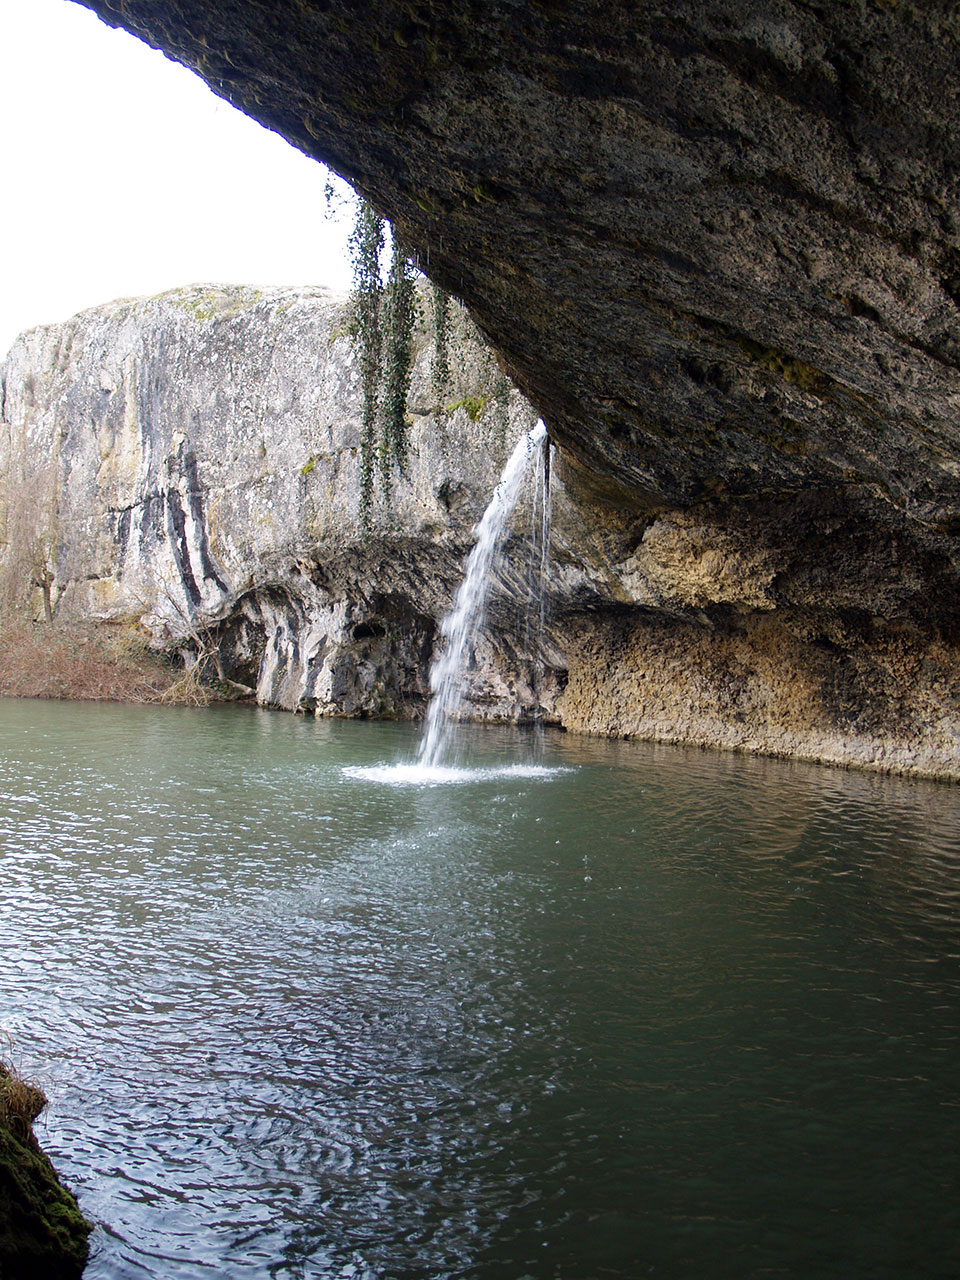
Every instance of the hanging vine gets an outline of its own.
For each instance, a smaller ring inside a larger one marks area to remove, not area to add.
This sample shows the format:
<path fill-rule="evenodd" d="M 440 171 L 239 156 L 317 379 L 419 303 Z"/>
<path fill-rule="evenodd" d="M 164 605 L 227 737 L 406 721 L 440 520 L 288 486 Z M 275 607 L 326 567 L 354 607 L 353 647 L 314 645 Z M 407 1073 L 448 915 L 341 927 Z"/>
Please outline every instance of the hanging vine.
<path fill-rule="evenodd" d="M 355 225 L 349 240 L 354 285 L 353 306 L 355 329 L 360 368 L 362 407 L 360 457 L 360 518 L 364 525 L 368 524 L 373 492 L 374 461 L 377 439 L 377 415 L 381 349 L 380 313 L 382 291 L 380 259 L 384 244 L 384 221 L 367 202 L 359 200 Z"/>
<path fill-rule="evenodd" d="M 392 241 L 391 261 L 383 308 L 383 396 L 381 408 L 380 470 L 385 493 L 389 497 L 391 464 L 395 463 L 401 475 L 406 472 L 408 436 L 406 405 L 410 387 L 413 356 L 413 329 L 415 314 L 414 277 L 410 258 L 395 234 Z"/>
<path fill-rule="evenodd" d="M 364 201 L 360 199 L 349 243 L 353 273 L 353 324 L 360 367 L 362 409 L 360 451 L 360 520 L 367 527 L 373 503 L 375 473 L 379 473 L 384 497 L 389 504 L 394 465 L 402 476 L 406 471 L 408 447 L 407 398 L 410 387 L 413 358 L 413 330 L 416 311 L 414 268 L 411 258 L 396 235 L 391 234 L 390 266 L 385 284 L 382 275 L 382 261 L 386 238 L 386 222 Z"/>
<path fill-rule="evenodd" d="M 359 199 L 349 244 L 353 273 L 352 325 L 359 362 L 362 404 L 360 442 L 360 522 L 368 528 L 374 499 L 375 475 L 379 475 L 384 502 L 389 506 L 395 469 L 402 477 L 407 469 L 409 431 L 407 404 L 413 366 L 414 328 L 418 314 L 415 262 L 391 228 L 388 278 L 382 278 L 388 224 L 364 200 Z M 445 291 L 432 286 L 433 353 L 429 379 L 439 427 L 444 430 L 446 417 L 461 406 L 475 422 L 490 403 L 495 440 L 502 446 L 508 428 L 511 386 L 473 327 Z M 488 387 L 448 405 L 452 382 L 451 363 L 466 366 L 468 346 L 480 349 L 479 366 Z"/>
<path fill-rule="evenodd" d="M 431 369 L 431 387 L 436 407 L 437 421 L 442 429 L 446 418 L 446 403 L 450 386 L 450 296 L 435 284 L 432 289 L 434 341 L 434 348 Z"/>

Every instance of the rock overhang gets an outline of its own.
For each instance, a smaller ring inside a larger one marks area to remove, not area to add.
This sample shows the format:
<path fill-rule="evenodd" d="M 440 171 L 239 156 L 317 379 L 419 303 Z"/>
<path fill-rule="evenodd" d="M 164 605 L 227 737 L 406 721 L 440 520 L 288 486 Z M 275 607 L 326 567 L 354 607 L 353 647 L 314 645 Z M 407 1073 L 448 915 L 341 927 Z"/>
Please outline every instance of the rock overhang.
<path fill-rule="evenodd" d="M 592 467 L 669 502 L 689 503 L 716 485 L 736 493 L 873 482 L 906 504 L 960 507 L 960 481 L 937 457 L 956 455 L 960 273 L 956 195 L 958 99 L 944 89 L 955 81 L 960 23 L 952 5 L 749 3 L 594 3 L 465 5 L 245 0 L 211 7 L 196 0 L 86 0 L 105 20 L 125 26 L 198 72 L 215 91 L 353 181 L 419 252 L 429 274 L 465 301 L 521 388 L 546 415 L 556 438 Z"/>
<path fill-rule="evenodd" d="M 215 91 L 348 179 L 391 221 L 436 281 L 462 299 L 564 451 L 561 473 L 570 503 L 559 524 L 564 537 L 593 524 L 576 553 L 625 567 L 611 599 L 620 608 L 624 581 L 640 583 L 632 603 L 720 630 L 772 611 L 791 636 L 841 656 L 887 643 L 957 643 L 960 531 L 960 229 L 957 209 L 960 17 L 947 0 L 914 5 L 883 0 L 670 0 L 646 7 L 609 0 L 443 5 L 427 0 L 346 5 L 345 0 L 237 0 L 213 7 L 197 0 L 83 0 L 108 21 L 126 27 L 199 73 Z"/>

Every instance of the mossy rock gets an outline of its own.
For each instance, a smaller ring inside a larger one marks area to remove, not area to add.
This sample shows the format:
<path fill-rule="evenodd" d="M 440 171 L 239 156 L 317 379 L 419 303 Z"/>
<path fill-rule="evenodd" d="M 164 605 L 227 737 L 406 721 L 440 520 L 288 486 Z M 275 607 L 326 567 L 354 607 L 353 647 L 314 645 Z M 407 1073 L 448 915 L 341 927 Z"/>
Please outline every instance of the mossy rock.
<path fill-rule="evenodd" d="M 16 1113 L 0 1115 L 0 1278 L 6 1280 L 70 1280 L 81 1275 L 88 1257 L 88 1236 L 93 1228 L 82 1215 L 72 1194 L 63 1186 L 50 1162 L 33 1135 L 29 1124 L 39 1108 L 30 1104 L 29 1114 L 21 1116 Z M 36 1097 L 43 1106 L 42 1093 L 29 1086 L 21 1086 L 31 1101 Z M 0 1066 L 0 1082 L 17 1079 Z"/>

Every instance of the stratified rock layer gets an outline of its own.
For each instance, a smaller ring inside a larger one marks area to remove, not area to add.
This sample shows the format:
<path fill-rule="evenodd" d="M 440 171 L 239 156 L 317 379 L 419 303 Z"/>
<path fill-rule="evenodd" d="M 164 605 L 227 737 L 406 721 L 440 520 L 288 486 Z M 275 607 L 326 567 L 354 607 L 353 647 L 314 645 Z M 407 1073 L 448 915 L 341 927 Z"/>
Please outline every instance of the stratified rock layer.
<path fill-rule="evenodd" d="M 455 320 L 450 340 L 459 360 L 440 415 L 431 383 L 431 354 L 420 331 L 408 405 L 410 441 L 407 475 L 392 474 L 389 501 L 378 491 L 368 528 L 360 522 L 360 382 L 347 308 L 322 289 L 280 290 L 198 287 L 97 308 L 65 324 L 31 331 L 16 343 L 3 370 L 0 519 L 19 535 L 24 576 L 51 579 L 51 603 L 58 616 L 143 621 L 159 642 L 181 648 L 188 662 L 200 651 L 218 650 L 227 677 L 250 687 L 264 705 L 342 715 L 409 716 L 421 712 L 429 690 L 428 671 L 437 621 L 449 607 L 472 532 L 519 432 L 532 424 L 531 410 L 504 382 L 465 319 Z M 519 718 L 532 701 L 509 637 L 511 672 L 498 670 L 500 647 L 487 636 L 486 658 L 476 673 L 474 715 Z M 24 502 L 41 516 L 24 531 Z M 35 547 L 46 557 L 41 573 L 28 553 Z M 503 591 L 499 608 L 510 616 L 510 591 Z"/>
<path fill-rule="evenodd" d="M 61 616 L 139 620 L 189 657 L 216 645 L 227 677 L 254 690 L 262 704 L 339 715 L 418 716 L 423 710 L 439 620 L 450 608 L 471 536 L 513 443 L 532 420 L 532 409 L 514 393 L 506 406 L 489 393 L 498 380 L 489 355 L 463 328 L 447 414 L 438 418 L 425 325 L 420 329 L 408 412 L 411 446 L 408 473 L 393 476 L 390 502 L 376 505 L 369 529 L 360 524 L 359 378 L 345 307 L 318 289 L 256 291 L 201 287 L 110 305 L 21 337 L 3 367 L 0 472 L 6 477 L 0 521 L 12 530 L 18 493 L 51 523 L 32 527 L 35 545 L 47 549 L 51 602 Z M 735 748 L 946 777 L 960 777 L 960 656 L 947 631 L 921 626 L 922 614 L 952 609 L 950 561 L 901 524 L 878 526 L 869 503 L 818 490 L 737 501 L 728 496 L 653 512 L 619 484 L 587 471 L 573 454 L 553 449 L 551 559 L 545 587 L 550 622 L 542 651 L 527 607 L 535 598 L 539 555 L 532 556 L 529 500 L 520 508 L 473 663 L 467 713 L 486 719 L 545 719 L 575 730 Z M 0 581 L 11 563 L 10 545 L 0 559 Z"/>
<path fill-rule="evenodd" d="M 630 4 L 609 0 L 463 5 L 378 0 L 358 10 L 343 0 L 243 0 L 216 7 L 193 0 L 86 0 L 109 21 L 121 23 L 197 70 L 217 92 L 355 181 L 419 251 L 430 274 L 465 300 L 560 443 L 593 472 L 617 479 L 646 509 L 695 502 L 824 491 L 883 526 L 910 525 L 921 543 L 933 533 L 952 563 L 960 521 L 960 459 L 957 442 L 960 258 L 956 204 L 960 96 L 956 95 L 960 18 L 949 0 L 914 5 L 858 0 Z M 775 523 L 766 536 L 784 541 Z"/>

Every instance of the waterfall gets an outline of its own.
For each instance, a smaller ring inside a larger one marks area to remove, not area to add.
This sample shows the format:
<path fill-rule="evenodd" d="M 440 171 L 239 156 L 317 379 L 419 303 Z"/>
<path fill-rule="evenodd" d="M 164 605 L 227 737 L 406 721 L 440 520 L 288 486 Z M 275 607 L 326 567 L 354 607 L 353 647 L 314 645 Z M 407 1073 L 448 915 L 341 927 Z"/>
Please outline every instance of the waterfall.
<path fill-rule="evenodd" d="M 551 513 L 550 480 L 551 446 L 548 438 L 543 441 L 539 465 L 535 468 L 530 509 L 531 522 L 529 539 L 530 547 L 527 565 L 527 590 L 529 602 L 524 635 L 526 652 L 530 655 L 530 676 L 531 688 L 538 703 L 541 698 L 546 664 L 544 654 L 547 605 L 547 586 L 550 568 L 549 557 L 551 530 Z"/>
<path fill-rule="evenodd" d="M 452 611 L 443 619 L 440 630 L 447 643 L 433 663 L 430 674 L 431 696 L 418 757 L 419 765 L 435 768 L 443 756 L 454 714 L 462 699 L 465 685 L 465 658 L 482 622 L 497 553 L 506 531 L 508 520 L 517 503 L 530 463 L 546 439 L 546 427 L 539 420 L 532 430 L 520 439 L 506 465 L 490 502 L 477 528 L 477 540 L 466 562 L 464 577 Z M 547 555 L 544 547 L 540 556 Z"/>

